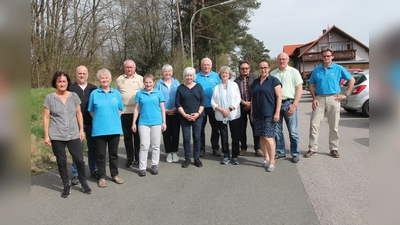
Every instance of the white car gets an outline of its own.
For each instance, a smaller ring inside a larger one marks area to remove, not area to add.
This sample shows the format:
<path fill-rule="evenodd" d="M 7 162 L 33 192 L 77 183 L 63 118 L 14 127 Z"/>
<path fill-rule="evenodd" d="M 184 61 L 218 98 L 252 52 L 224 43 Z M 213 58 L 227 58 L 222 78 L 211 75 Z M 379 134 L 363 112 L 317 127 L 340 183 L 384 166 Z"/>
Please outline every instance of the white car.
<path fill-rule="evenodd" d="M 369 70 L 365 70 L 363 71 L 358 73 L 354 73 L 353 76 L 355 79 L 355 83 L 353 89 L 349 95 L 348 97 L 341 101 L 341 107 L 346 111 L 350 113 L 355 113 L 360 110 L 362 111 L 363 115 L 369 117 Z M 347 88 L 348 82 L 345 82 L 341 88 L 343 93 Z"/>

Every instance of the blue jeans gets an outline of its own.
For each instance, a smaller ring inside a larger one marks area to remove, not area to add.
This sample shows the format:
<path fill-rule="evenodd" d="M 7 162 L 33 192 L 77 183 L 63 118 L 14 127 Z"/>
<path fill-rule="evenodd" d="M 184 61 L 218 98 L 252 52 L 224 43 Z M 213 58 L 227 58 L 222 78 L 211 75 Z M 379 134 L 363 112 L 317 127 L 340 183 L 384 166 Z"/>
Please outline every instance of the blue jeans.
<path fill-rule="evenodd" d="M 183 140 L 183 144 L 185 155 L 185 159 L 190 159 L 191 157 L 191 148 L 190 143 L 191 133 L 191 129 L 192 127 L 193 137 L 193 158 L 197 160 L 200 156 L 201 135 L 201 131 L 203 119 L 203 117 L 201 117 L 194 121 L 189 121 L 181 116 L 180 118 L 182 130 Z"/>
<path fill-rule="evenodd" d="M 299 139 L 297 129 L 298 123 L 297 108 L 292 116 L 288 116 L 287 113 L 289 105 L 293 103 L 293 100 L 289 101 L 287 101 L 283 103 L 282 104 L 280 112 L 280 120 L 277 122 L 276 127 L 276 134 L 275 138 L 276 144 L 276 154 L 280 156 L 282 156 L 286 155 L 285 148 L 285 144 L 283 130 L 283 118 L 288 128 L 290 140 L 290 151 L 292 156 L 299 156 L 300 153 L 299 148 Z"/>
<path fill-rule="evenodd" d="M 84 129 L 87 142 L 88 150 L 88 160 L 89 168 L 91 173 L 97 171 L 96 162 L 96 152 L 94 140 L 92 136 L 92 126 L 90 125 L 84 125 Z M 75 162 L 73 162 L 72 167 L 72 172 L 73 176 L 78 176 L 78 171 Z M 83 141 L 82 143 L 82 150 L 83 148 Z"/>

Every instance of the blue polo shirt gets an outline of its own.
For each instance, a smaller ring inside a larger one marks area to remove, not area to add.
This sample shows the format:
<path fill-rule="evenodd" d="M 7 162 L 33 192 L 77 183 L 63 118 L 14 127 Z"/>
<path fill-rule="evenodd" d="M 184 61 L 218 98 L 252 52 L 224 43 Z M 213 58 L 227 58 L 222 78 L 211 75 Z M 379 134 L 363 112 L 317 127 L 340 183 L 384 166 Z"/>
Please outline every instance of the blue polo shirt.
<path fill-rule="evenodd" d="M 165 108 L 169 110 L 170 109 L 175 108 L 175 99 L 177 88 L 178 88 L 180 84 L 178 80 L 174 78 L 171 78 L 171 84 L 169 88 L 167 88 L 169 87 L 165 84 L 163 79 L 160 79 L 157 83 L 155 87 L 155 89 L 159 90 L 163 93 L 165 101 Z"/>
<path fill-rule="evenodd" d="M 276 77 L 269 75 L 265 81 L 260 85 L 260 77 L 253 81 L 251 88 L 252 92 L 252 102 L 253 114 L 252 112 L 254 118 L 261 118 L 270 117 L 274 115 L 276 107 L 275 87 L 282 84 Z"/>
<path fill-rule="evenodd" d="M 336 94 L 341 92 L 340 87 L 340 81 L 342 78 L 346 80 L 351 79 L 351 74 L 343 67 L 335 63 L 331 63 L 331 65 L 326 69 L 321 65 L 315 68 L 312 72 L 309 82 L 311 84 L 315 84 L 315 94 Z"/>
<path fill-rule="evenodd" d="M 119 111 L 124 109 L 121 95 L 119 91 L 113 88 L 107 93 L 103 91 L 101 87 L 92 91 L 90 95 L 88 106 L 88 111 L 94 113 L 92 123 L 92 137 L 99 136 L 109 135 L 122 134 L 122 126 Z"/>
<path fill-rule="evenodd" d="M 205 76 L 200 70 L 200 72 L 196 74 L 196 79 L 193 81 L 201 85 L 203 89 L 206 101 L 205 106 L 205 108 L 213 107 L 211 105 L 211 100 L 214 88 L 214 87 L 220 83 L 221 83 L 221 80 L 219 76 L 216 72 L 212 71 L 211 70 L 208 76 Z"/>
<path fill-rule="evenodd" d="M 153 91 L 149 93 L 146 92 L 146 89 L 143 89 L 138 92 L 137 93 L 135 99 L 135 103 L 139 103 L 139 112 L 140 110 L 138 125 L 161 125 L 163 121 L 162 120 L 162 112 L 160 106 L 160 102 L 164 102 L 164 96 L 159 90 L 155 89 L 153 89 Z"/>

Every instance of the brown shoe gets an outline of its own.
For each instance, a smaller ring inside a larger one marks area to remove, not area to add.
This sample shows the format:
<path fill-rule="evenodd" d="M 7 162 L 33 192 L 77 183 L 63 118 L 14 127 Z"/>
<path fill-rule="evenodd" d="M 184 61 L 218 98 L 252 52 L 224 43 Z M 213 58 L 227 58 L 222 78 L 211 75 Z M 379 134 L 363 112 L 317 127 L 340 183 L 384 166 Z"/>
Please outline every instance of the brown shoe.
<path fill-rule="evenodd" d="M 308 158 L 312 156 L 317 155 L 317 152 L 315 151 L 310 150 L 308 151 L 307 152 L 305 155 L 306 158 Z"/>
<path fill-rule="evenodd" d="M 258 155 L 259 157 L 263 156 L 263 152 L 259 149 L 258 150 L 257 149 L 255 153 L 257 157 Z"/>
<path fill-rule="evenodd" d="M 238 154 L 241 156 L 247 155 L 246 154 L 246 150 L 245 149 L 241 149 L 240 153 Z"/>
<path fill-rule="evenodd" d="M 105 178 L 101 178 L 100 180 L 99 178 L 98 185 L 99 187 L 103 188 L 107 186 L 107 184 Z"/>
<path fill-rule="evenodd" d="M 119 184 L 123 184 L 124 182 L 125 181 L 118 176 L 114 176 L 112 179 L 115 183 Z"/>
<path fill-rule="evenodd" d="M 330 153 L 334 158 L 339 158 L 339 154 L 337 150 L 331 150 Z"/>

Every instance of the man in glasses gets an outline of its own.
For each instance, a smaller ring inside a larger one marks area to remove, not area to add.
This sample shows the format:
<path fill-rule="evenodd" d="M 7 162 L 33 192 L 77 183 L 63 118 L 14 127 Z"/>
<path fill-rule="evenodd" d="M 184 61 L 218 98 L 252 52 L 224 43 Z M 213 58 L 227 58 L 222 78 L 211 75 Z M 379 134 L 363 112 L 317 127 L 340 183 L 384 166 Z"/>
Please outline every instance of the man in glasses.
<path fill-rule="evenodd" d="M 238 84 L 241 96 L 241 100 L 240 107 L 241 105 L 240 129 L 240 138 L 241 150 L 239 154 L 241 156 L 245 156 L 247 149 L 247 122 L 250 115 L 251 103 L 251 86 L 254 80 L 258 78 L 258 76 L 249 72 L 251 72 L 251 70 L 249 62 L 245 61 L 240 61 L 239 68 L 240 76 L 234 80 Z M 262 156 L 263 154 L 260 148 L 260 143 L 259 136 L 254 136 L 253 134 L 254 146 L 255 154 L 258 156 Z M 254 133 L 253 123 L 250 120 L 250 124 Z"/>
<path fill-rule="evenodd" d="M 297 106 L 301 98 L 303 86 L 302 88 L 303 81 L 301 76 L 298 70 L 288 65 L 289 61 L 289 57 L 287 53 L 281 52 L 277 58 L 278 68 L 277 68 L 271 72 L 271 75 L 277 77 L 282 84 L 282 103 L 280 111 L 280 117 L 277 123 L 276 128 L 276 134 L 275 138 L 276 144 L 276 152 L 275 159 L 285 158 L 286 156 L 283 129 L 283 119 L 284 119 L 289 132 L 290 144 L 290 151 L 292 156 L 292 160 L 295 164 L 299 161 L 299 157 L 300 153 L 299 148 L 299 138 L 297 130 L 298 122 L 297 110 Z"/>
<path fill-rule="evenodd" d="M 305 156 L 307 158 L 317 155 L 319 127 L 326 111 L 329 127 L 329 150 L 332 157 L 337 158 L 339 157 L 338 149 L 339 143 L 339 139 L 338 126 L 340 118 L 340 101 L 346 98 L 351 92 L 355 82 L 355 80 L 347 70 L 338 64 L 332 62 L 333 58 L 334 58 L 333 51 L 329 49 L 325 49 L 320 53 L 322 54 L 323 64 L 317 67 L 313 70 L 309 81 L 310 83 L 310 92 L 313 98 L 312 107 L 312 112 L 310 120 L 309 139 L 309 149 Z M 347 90 L 341 94 L 340 83 L 340 79 L 349 80 Z"/>

